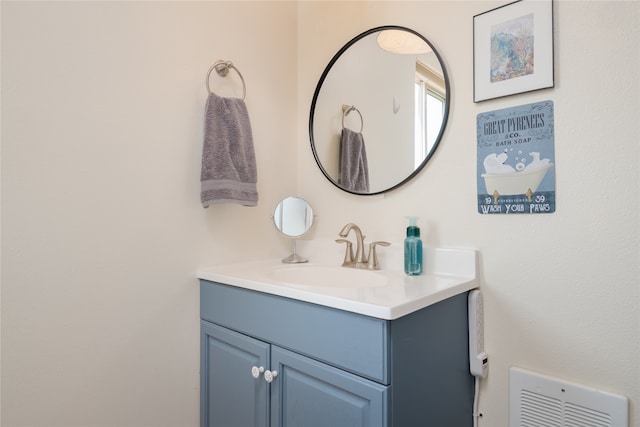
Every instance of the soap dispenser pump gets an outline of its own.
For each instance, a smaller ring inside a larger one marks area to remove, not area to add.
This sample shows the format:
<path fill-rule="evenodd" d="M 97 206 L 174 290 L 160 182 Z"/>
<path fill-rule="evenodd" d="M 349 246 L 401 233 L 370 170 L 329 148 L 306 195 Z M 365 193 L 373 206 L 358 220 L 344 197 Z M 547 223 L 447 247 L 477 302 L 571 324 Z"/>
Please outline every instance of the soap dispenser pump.
<path fill-rule="evenodd" d="M 412 276 L 421 275 L 423 268 L 423 260 L 422 241 L 420 238 L 420 230 L 417 224 L 418 217 L 410 216 L 409 218 L 409 225 L 406 230 L 406 238 L 404 242 L 404 270 L 407 275 Z"/>

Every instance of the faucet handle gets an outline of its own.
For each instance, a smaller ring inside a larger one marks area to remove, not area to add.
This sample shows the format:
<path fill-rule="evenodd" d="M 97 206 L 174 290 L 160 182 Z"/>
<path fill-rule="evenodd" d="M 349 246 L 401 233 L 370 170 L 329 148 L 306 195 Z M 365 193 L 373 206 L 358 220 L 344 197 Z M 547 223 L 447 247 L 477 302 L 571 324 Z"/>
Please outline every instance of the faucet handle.
<path fill-rule="evenodd" d="M 346 239 L 336 239 L 335 241 L 338 243 L 345 243 L 346 245 L 345 257 L 344 258 L 343 265 L 350 263 L 353 263 L 353 253 L 352 242 Z"/>
<path fill-rule="evenodd" d="M 376 246 L 390 246 L 390 243 L 385 241 L 376 241 L 369 244 L 369 253 L 367 269 L 372 270 L 379 270 L 380 268 L 378 262 L 376 250 Z"/>

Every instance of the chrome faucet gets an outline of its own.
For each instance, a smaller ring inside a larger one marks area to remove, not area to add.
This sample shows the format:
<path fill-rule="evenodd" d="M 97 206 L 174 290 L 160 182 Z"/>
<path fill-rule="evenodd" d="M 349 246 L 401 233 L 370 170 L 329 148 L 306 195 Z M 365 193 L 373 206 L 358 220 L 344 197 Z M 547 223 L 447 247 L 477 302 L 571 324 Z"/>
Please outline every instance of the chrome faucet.
<path fill-rule="evenodd" d="M 343 237 L 343 239 L 337 239 L 336 243 L 346 243 L 346 250 L 344 260 L 342 266 L 346 267 L 362 269 L 376 270 L 380 269 L 378 262 L 376 251 L 376 246 L 389 246 L 390 243 L 382 241 L 373 242 L 369 244 L 369 251 L 367 256 L 364 255 L 364 242 L 365 236 L 363 236 L 361 229 L 356 225 L 352 223 L 347 223 L 339 233 L 339 237 Z M 354 257 L 351 241 L 345 239 L 351 230 L 353 230 L 356 237 L 356 252 Z"/>

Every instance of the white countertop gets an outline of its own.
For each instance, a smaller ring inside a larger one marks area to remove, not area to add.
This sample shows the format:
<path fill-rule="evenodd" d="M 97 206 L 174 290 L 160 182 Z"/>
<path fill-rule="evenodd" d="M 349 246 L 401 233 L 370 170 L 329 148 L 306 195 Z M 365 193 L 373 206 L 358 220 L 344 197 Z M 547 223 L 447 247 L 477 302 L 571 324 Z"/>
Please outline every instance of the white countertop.
<path fill-rule="evenodd" d="M 453 249 L 425 248 L 425 274 L 418 276 L 406 276 L 403 271 L 389 268 L 376 271 L 354 269 L 341 267 L 339 261 L 331 263 L 319 261 L 300 264 L 283 264 L 280 259 L 261 260 L 222 265 L 200 269 L 197 273 L 197 278 L 321 305 L 382 319 L 393 320 L 466 291 L 479 287 L 478 268 L 478 252 L 473 249 Z"/>

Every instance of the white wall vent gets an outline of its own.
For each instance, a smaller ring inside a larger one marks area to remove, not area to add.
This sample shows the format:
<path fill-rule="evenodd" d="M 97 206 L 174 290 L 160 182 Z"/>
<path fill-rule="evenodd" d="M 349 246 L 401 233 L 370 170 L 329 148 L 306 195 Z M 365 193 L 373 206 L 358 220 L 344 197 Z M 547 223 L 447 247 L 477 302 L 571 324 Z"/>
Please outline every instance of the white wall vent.
<path fill-rule="evenodd" d="M 519 368 L 510 368 L 510 402 L 509 427 L 628 427 L 628 399 L 622 395 L 617 395 L 524 370 Z"/>

